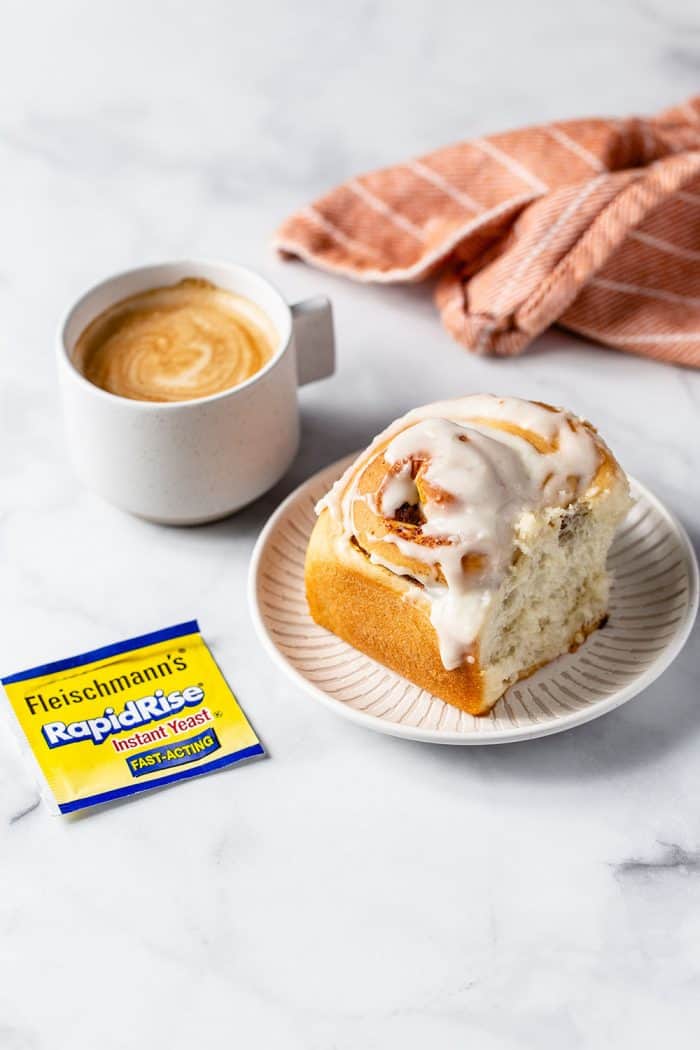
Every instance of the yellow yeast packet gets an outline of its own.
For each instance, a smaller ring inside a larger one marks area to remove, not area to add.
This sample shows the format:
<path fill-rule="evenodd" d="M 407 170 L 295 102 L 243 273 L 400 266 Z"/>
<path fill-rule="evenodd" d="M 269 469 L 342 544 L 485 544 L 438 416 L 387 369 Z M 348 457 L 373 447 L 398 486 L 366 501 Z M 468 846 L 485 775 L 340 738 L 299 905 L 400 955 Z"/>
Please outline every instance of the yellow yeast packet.
<path fill-rule="evenodd" d="M 214 771 L 265 752 L 200 633 L 196 619 L 164 629 L 1 678 L 13 712 L 62 814 L 71 812 Z"/>

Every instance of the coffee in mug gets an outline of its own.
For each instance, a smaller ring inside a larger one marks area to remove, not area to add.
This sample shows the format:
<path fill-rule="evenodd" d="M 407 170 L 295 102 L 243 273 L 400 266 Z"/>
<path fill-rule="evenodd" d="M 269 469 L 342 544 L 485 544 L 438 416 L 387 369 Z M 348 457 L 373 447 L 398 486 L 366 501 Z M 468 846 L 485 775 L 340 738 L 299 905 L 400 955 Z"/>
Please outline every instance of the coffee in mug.
<path fill-rule="evenodd" d="M 78 337 L 73 356 L 74 364 L 91 383 L 115 395 L 135 400 L 155 402 L 177 402 L 206 397 L 239 386 L 260 371 L 274 356 L 279 344 L 279 335 L 265 312 L 250 299 L 219 287 L 201 277 L 187 277 L 173 285 L 143 291 L 121 300 L 99 314 Z"/>
<path fill-rule="evenodd" d="M 261 495 L 279 480 L 297 453 L 300 431 L 298 387 L 334 373 L 334 339 L 331 306 L 321 297 L 290 305 L 264 277 L 236 263 L 187 260 L 148 265 L 120 273 L 92 287 L 70 308 L 58 331 L 57 358 L 68 445 L 78 475 L 92 488 L 119 507 L 152 521 L 177 525 L 204 523 L 232 513 Z"/>

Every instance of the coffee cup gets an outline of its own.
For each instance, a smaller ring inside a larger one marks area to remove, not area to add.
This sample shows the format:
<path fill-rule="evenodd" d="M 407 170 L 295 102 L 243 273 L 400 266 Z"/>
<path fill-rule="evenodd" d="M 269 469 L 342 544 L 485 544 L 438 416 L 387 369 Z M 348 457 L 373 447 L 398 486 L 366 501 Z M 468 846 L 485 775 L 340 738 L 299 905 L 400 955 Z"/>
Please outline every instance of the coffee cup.
<path fill-rule="evenodd" d="M 334 373 L 334 335 L 330 302 L 321 297 L 290 305 L 266 279 L 244 266 L 228 263 L 185 261 L 151 265 L 120 273 L 93 287 L 72 306 L 59 329 L 57 355 L 67 441 L 73 465 L 83 482 L 111 503 L 138 516 L 163 524 L 199 524 L 225 517 L 259 497 L 281 478 L 297 453 L 299 438 L 298 387 Z M 173 285 L 188 278 L 198 278 L 252 302 L 270 319 L 279 339 L 270 361 L 242 383 L 204 397 L 181 401 L 134 400 L 111 393 L 86 379 L 73 357 L 80 336 L 95 319 L 122 300 L 151 289 Z"/>

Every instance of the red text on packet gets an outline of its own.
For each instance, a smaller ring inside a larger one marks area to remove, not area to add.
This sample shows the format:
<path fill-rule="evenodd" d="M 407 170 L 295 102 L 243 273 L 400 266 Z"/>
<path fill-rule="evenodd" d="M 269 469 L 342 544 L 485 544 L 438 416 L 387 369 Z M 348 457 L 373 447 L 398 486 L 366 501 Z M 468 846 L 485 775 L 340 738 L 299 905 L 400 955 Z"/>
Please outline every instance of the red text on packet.
<path fill-rule="evenodd" d="M 213 719 L 209 710 L 205 706 L 199 713 L 166 722 L 167 727 L 173 734 L 177 735 Z"/>

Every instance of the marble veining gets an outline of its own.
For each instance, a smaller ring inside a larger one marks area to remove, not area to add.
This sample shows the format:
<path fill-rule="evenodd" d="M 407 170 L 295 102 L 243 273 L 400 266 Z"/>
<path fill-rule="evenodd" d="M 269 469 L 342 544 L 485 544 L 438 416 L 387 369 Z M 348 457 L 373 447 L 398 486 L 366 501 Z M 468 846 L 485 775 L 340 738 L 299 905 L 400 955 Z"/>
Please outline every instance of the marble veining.
<path fill-rule="evenodd" d="M 617 863 L 614 867 L 617 874 L 623 877 L 641 877 L 671 873 L 678 873 L 683 875 L 700 873 L 700 849 L 689 850 L 677 844 L 658 841 L 658 855 L 649 859 L 638 857 L 633 857 Z"/>
<path fill-rule="evenodd" d="M 273 257 L 268 244 L 280 218 L 343 178 L 463 138 L 523 123 L 598 113 L 654 112 L 697 91 L 700 15 L 690 0 L 529 4 L 506 0 L 441 8 L 427 0 L 346 4 L 135 3 L 11 2 L 0 35 L 0 582 L 0 671 L 5 673 L 195 616 L 268 750 L 270 758 L 69 821 L 50 817 L 4 723 L 0 723 L 0 1050 L 129 1050 L 132 1046 L 344 1050 L 366 1047 L 586 1050 L 691 1046 L 700 1020 L 700 636 L 697 629 L 674 665 L 638 699 L 604 718 L 558 737 L 475 751 L 416 744 L 371 734 L 323 711 L 285 679 L 262 652 L 246 610 L 245 577 L 255 537 L 278 501 L 313 472 L 362 446 L 379 429 L 417 403 L 484 390 L 562 403 L 594 421 L 626 467 L 671 506 L 700 543 L 700 375 L 599 348 L 554 329 L 519 360 L 470 357 L 442 331 L 428 288 L 363 288 Z M 57 320 L 72 298 L 100 277 L 136 263 L 187 256 L 234 259 L 259 268 L 292 300 L 326 293 L 337 311 L 339 371 L 333 380 L 302 391 L 302 446 L 295 464 L 275 490 L 230 520 L 199 529 L 163 529 L 124 516 L 79 487 L 67 464 L 57 403 L 52 344 Z"/>

